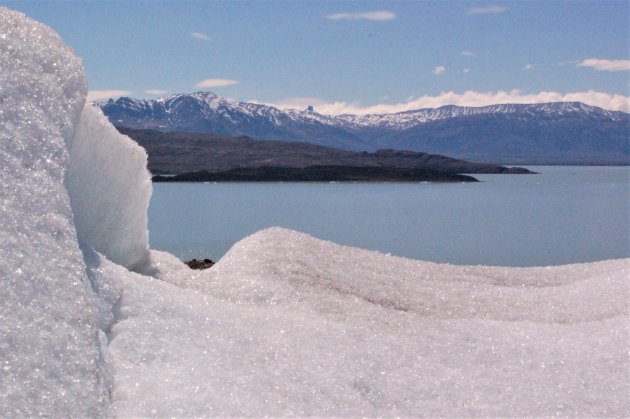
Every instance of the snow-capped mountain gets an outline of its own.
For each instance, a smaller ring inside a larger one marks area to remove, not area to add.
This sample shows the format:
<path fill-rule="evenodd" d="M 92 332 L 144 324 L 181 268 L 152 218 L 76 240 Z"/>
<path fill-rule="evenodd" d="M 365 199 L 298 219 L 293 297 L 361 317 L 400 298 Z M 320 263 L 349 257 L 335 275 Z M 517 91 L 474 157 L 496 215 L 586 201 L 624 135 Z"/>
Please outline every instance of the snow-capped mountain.
<path fill-rule="evenodd" d="M 154 100 L 138 100 L 126 97 L 99 103 L 103 111 L 114 125 L 128 128 L 209 133 L 221 136 L 247 135 L 254 138 L 299 141 L 359 151 L 371 151 L 381 148 L 403 149 L 449 155 L 459 158 L 489 161 L 528 163 L 630 163 L 628 138 L 630 114 L 610 111 L 577 102 L 564 102 L 537 104 L 501 104 L 482 107 L 464 107 L 451 105 L 433 109 L 422 109 L 390 114 L 326 116 L 310 110 L 283 110 L 264 104 L 231 101 L 209 92 L 198 92 L 190 94 L 177 94 Z"/>
<path fill-rule="evenodd" d="M 142 128 L 163 131 L 178 131 L 208 133 L 221 136 L 247 135 L 254 138 L 302 141 L 353 149 L 370 149 L 370 144 L 364 144 L 361 140 L 333 118 L 311 112 L 304 112 L 293 110 L 284 111 L 271 106 L 252 103 L 231 101 L 208 92 L 199 92 L 190 94 L 178 94 L 154 100 L 138 100 L 125 97 L 98 104 L 114 125 L 132 128 Z"/>
<path fill-rule="evenodd" d="M 579 102 L 557 102 L 553 103 L 533 104 L 499 104 L 481 107 L 465 107 L 453 105 L 449 105 L 436 108 L 428 108 L 403 112 L 388 114 L 356 115 L 342 115 L 336 118 L 356 127 L 388 127 L 398 130 L 408 129 L 428 122 L 453 118 L 493 114 L 504 114 L 537 117 L 535 116 L 560 117 L 581 114 L 582 117 L 603 118 L 614 120 L 621 120 L 628 115 L 621 112 L 609 111 Z"/>

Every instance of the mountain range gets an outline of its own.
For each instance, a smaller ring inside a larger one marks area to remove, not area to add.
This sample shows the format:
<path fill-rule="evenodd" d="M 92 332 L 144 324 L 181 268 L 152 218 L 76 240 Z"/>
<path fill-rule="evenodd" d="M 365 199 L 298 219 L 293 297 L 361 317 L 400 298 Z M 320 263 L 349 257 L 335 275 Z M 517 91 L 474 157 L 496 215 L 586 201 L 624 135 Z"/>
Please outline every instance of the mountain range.
<path fill-rule="evenodd" d="M 327 116 L 313 111 L 310 107 L 306 110 L 283 110 L 264 104 L 231 101 L 208 91 L 188 94 L 178 94 L 153 100 L 139 100 L 126 97 L 97 103 L 115 126 L 169 132 L 177 131 L 212 134 L 219 136 L 248 136 L 256 139 L 296 141 L 356 151 L 375 151 L 379 149 L 396 149 L 446 155 L 460 159 L 507 164 L 630 164 L 630 113 L 611 111 L 577 102 L 561 102 L 538 104 L 505 104 L 480 107 L 463 107 L 451 105 L 433 109 L 425 109 L 389 114 Z"/>

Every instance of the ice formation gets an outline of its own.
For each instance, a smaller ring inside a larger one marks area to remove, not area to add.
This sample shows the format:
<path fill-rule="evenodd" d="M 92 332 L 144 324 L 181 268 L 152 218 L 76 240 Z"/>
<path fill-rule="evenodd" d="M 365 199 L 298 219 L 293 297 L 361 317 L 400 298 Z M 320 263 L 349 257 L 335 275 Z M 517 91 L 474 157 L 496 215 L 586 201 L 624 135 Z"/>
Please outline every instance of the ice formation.
<path fill-rule="evenodd" d="M 115 365 L 120 366 L 113 395 L 113 410 L 121 416 L 312 416 L 626 416 L 630 412 L 628 338 L 628 259 L 548 268 L 516 268 L 453 266 L 403 259 L 365 250 L 341 246 L 282 228 L 264 230 L 239 242 L 212 269 L 190 275 L 164 252 L 153 257 L 167 274 L 160 280 L 143 277 L 126 278 L 120 308 L 124 319 L 113 327 L 110 349 Z"/>
<path fill-rule="evenodd" d="M 50 29 L 17 13 L 0 8 L 0 331 L 0 417 L 45 415 L 58 417 L 143 416 L 471 416 L 630 416 L 629 259 L 549 268 L 513 268 L 453 266 L 414 261 L 338 245 L 285 229 L 268 229 L 240 241 L 212 270 L 193 273 L 172 255 L 148 250 L 146 207 L 151 190 L 143 152 L 119 135 L 97 110 L 84 106 L 86 87 L 81 63 Z"/>
<path fill-rule="evenodd" d="M 41 415 L 66 416 L 95 416 L 103 414 L 109 403 L 107 383 L 109 374 L 101 355 L 95 295 L 85 274 L 85 264 L 77 242 L 69 199 L 63 184 L 63 177 L 68 164 L 67 146 L 71 146 L 74 130 L 85 102 L 87 88 L 82 63 L 52 30 L 15 12 L 0 7 L 0 417 L 17 417 Z"/>
<path fill-rule="evenodd" d="M 147 211 L 152 190 L 151 179 L 147 168 L 147 156 L 145 150 L 115 129 L 98 108 L 86 104 L 81 114 L 70 150 L 70 165 L 65 179 L 72 206 L 78 236 L 81 242 L 89 245 L 112 261 L 136 271 L 147 272 L 151 269 L 149 254 L 147 223 Z"/>

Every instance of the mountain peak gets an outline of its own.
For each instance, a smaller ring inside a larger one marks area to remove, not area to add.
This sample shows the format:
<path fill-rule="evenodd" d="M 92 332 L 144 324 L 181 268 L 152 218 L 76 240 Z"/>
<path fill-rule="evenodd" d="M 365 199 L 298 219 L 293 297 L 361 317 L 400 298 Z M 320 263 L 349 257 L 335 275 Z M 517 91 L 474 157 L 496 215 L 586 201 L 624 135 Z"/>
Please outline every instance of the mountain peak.
<path fill-rule="evenodd" d="M 566 154 L 574 161 L 591 161 L 589 156 L 599 156 L 601 162 L 624 162 L 630 160 L 627 134 L 630 114 L 606 110 L 579 102 L 555 102 L 536 104 L 499 104 L 477 107 L 449 105 L 388 114 L 327 116 L 317 113 L 310 107 L 303 110 L 282 110 L 269 105 L 228 100 L 213 93 L 201 91 L 187 94 L 176 94 L 153 100 L 137 100 L 125 97 L 98 104 L 114 125 L 131 128 L 208 133 L 220 136 L 234 136 L 247 135 L 253 138 L 309 142 L 321 145 L 363 151 L 371 151 L 381 148 L 394 148 L 448 155 L 464 159 L 487 159 L 479 148 L 486 141 L 503 141 L 503 151 L 493 156 L 513 156 L 511 149 L 525 156 L 541 152 L 548 146 L 541 143 L 534 152 L 531 147 L 541 141 L 557 142 L 560 148 L 572 144 L 583 148 L 574 155 Z M 508 144 L 514 137 L 523 143 L 518 147 Z M 602 150 L 598 143 L 607 144 L 608 150 Z M 512 160 L 522 164 L 524 160 Z"/>

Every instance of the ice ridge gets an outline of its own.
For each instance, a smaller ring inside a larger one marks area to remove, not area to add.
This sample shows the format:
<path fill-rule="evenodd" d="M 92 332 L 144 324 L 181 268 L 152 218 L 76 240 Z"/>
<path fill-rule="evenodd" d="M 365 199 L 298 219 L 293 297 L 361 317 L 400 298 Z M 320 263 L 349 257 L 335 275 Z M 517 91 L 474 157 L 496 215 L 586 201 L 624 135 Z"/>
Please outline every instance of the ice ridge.
<path fill-rule="evenodd" d="M 111 314 L 117 288 L 98 280 L 99 258 L 86 256 L 97 251 L 113 262 L 137 271 L 151 272 L 147 226 L 147 210 L 151 189 L 146 153 L 130 139 L 118 133 L 97 108 L 86 104 L 87 82 L 82 63 L 53 30 L 19 13 L 0 7 L 0 185 L 0 341 L 0 416 L 21 417 L 48 415 L 59 417 L 92 417 L 108 415 L 113 375 L 108 359 L 106 331 L 114 321 Z"/>
<path fill-rule="evenodd" d="M 96 307 L 97 299 L 85 274 L 85 264 L 78 243 L 69 199 L 63 184 L 64 175 L 69 163 L 68 149 L 71 145 L 87 92 L 86 78 L 81 62 L 51 29 L 16 12 L 0 7 L 0 329 L 0 417 L 26 417 L 46 415 L 61 417 L 106 416 L 109 406 L 109 390 L 105 384 L 111 374 L 101 351 Z"/>
<path fill-rule="evenodd" d="M 99 108 L 87 104 L 81 113 L 70 152 L 70 163 L 65 180 L 72 207 L 77 233 L 80 241 L 90 246 L 114 262 L 136 271 L 150 273 L 151 267 L 149 252 L 147 211 L 152 191 L 150 175 L 147 169 L 147 155 L 143 149 L 127 137 L 119 133 L 104 116 Z"/>

